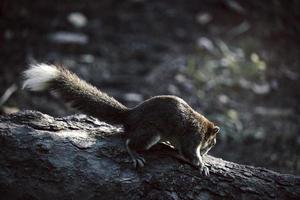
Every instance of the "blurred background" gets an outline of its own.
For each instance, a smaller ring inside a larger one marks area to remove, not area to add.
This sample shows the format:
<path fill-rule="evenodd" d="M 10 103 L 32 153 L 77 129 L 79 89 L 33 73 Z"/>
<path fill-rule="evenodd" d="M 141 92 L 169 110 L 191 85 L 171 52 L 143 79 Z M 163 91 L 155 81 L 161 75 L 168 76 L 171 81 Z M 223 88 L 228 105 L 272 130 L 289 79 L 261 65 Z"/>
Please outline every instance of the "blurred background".
<path fill-rule="evenodd" d="M 243 1 L 229 0 L 104 0 L 66 1 L 54 0 L 0 0 L 0 113 L 4 115 L 26 109 L 35 109 L 54 116 L 66 116 L 75 112 L 66 107 L 59 98 L 48 93 L 31 93 L 21 90 L 21 73 L 30 63 L 43 62 L 62 64 L 78 74 L 82 78 L 105 91 L 126 105 L 132 106 L 152 96 L 163 94 L 177 95 L 185 100 L 197 110 L 221 127 L 221 132 L 216 146 L 209 154 L 239 163 L 265 167 L 283 173 L 300 174 L 300 105 L 299 49 L 300 39 L 300 1 L 296 0 Z"/>

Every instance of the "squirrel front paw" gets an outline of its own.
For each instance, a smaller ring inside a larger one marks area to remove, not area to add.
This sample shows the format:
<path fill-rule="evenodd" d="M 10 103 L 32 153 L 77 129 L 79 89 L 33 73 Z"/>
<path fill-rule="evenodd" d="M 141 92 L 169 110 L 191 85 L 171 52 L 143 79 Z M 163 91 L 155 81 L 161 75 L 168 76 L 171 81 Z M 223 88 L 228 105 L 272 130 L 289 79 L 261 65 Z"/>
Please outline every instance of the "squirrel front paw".
<path fill-rule="evenodd" d="M 199 158 L 195 159 L 192 161 L 193 165 L 198 167 L 200 171 L 200 173 L 204 175 L 205 176 L 209 176 L 209 169 L 202 160 L 203 159 L 197 159 Z"/>
<path fill-rule="evenodd" d="M 201 171 L 199 172 L 205 176 L 209 176 L 209 170 L 207 166 L 206 167 L 204 163 L 202 166 L 200 166 L 199 170 Z"/>

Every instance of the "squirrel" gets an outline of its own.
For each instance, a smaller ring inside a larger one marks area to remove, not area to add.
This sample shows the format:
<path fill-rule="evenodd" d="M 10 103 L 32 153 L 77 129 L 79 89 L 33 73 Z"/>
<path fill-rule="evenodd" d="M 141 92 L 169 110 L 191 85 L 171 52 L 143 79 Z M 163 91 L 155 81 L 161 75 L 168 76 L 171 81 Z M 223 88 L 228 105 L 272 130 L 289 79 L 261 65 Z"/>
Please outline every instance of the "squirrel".
<path fill-rule="evenodd" d="M 200 172 L 205 175 L 209 175 L 209 170 L 202 158 L 216 143 L 216 137 L 220 128 L 199 113 L 194 110 L 182 99 L 176 96 L 168 95 L 155 96 L 143 102 L 132 108 L 128 108 L 116 100 L 80 78 L 65 67 L 42 63 L 31 65 L 28 69 L 23 72 L 24 77 L 23 88 L 32 91 L 54 90 L 58 92 L 66 102 L 70 102 L 73 107 L 85 113 L 111 124 L 119 124 L 123 126 L 127 136 L 126 143 L 126 148 L 132 160 L 134 167 L 144 167 L 145 163 L 145 159 L 137 153 L 137 151 L 150 149 L 154 144 L 165 142 L 169 142 L 187 162 L 199 168 Z"/>

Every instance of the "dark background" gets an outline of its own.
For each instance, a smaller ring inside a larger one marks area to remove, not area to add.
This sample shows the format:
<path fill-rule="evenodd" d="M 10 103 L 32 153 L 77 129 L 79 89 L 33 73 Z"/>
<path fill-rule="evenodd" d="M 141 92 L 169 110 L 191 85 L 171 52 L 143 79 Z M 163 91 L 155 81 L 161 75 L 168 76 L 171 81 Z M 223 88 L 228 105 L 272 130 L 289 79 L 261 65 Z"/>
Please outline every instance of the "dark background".
<path fill-rule="evenodd" d="M 222 128 L 216 146 L 209 154 L 239 163 L 265 167 L 284 173 L 300 174 L 300 120 L 299 115 L 300 86 L 299 67 L 300 3 L 296 0 L 248 1 L 220 0 L 122 0 L 89 0 L 81 1 L 67 0 L 63 1 L 55 0 L 0 0 L 0 104 L 1 114 L 7 114 L 26 109 L 35 109 L 56 116 L 64 116 L 75 112 L 66 107 L 58 97 L 48 93 L 31 93 L 21 90 L 21 73 L 30 63 L 43 62 L 63 64 L 83 78 L 119 100 L 126 105 L 133 106 L 149 97 L 161 94 L 171 94 L 179 96 Z"/>

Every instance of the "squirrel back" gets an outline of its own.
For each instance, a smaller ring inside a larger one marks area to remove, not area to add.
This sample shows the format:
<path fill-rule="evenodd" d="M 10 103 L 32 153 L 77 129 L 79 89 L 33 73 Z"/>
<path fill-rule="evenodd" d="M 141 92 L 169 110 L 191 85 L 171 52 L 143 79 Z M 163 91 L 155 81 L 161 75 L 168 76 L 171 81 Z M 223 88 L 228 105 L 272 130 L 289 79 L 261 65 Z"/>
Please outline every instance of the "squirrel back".
<path fill-rule="evenodd" d="M 32 91 L 36 91 L 53 90 L 57 92 L 62 96 L 64 100 L 71 103 L 72 107 L 76 108 L 85 113 L 112 124 L 123 124 L 128 114 L 129 109 L 113 98 L 109 96 L 105 93 L 81 79 L 76 75 L 68 70 L 62 67 L 54 65 L 42 64 L 37 64 L 35 65 L 31 65 L 30 68 L 25 71 L 24 72 L 25 81 L 24 82 L 23 87 Z"/>

